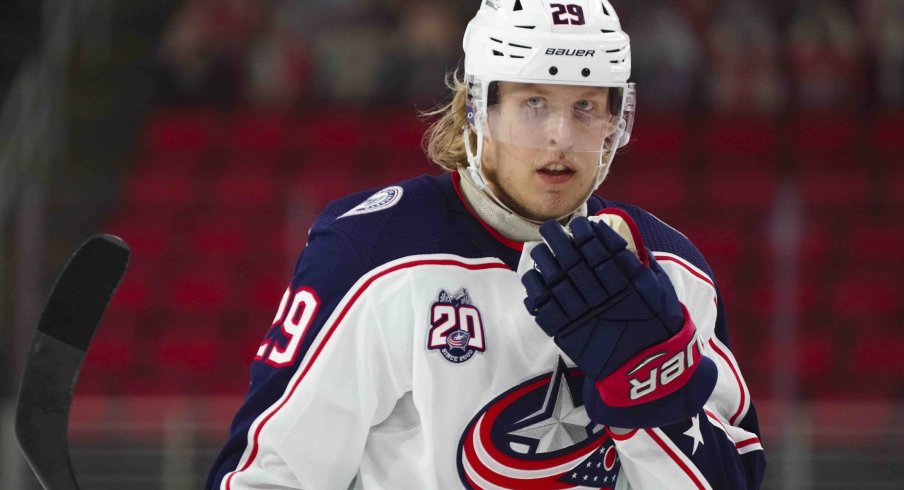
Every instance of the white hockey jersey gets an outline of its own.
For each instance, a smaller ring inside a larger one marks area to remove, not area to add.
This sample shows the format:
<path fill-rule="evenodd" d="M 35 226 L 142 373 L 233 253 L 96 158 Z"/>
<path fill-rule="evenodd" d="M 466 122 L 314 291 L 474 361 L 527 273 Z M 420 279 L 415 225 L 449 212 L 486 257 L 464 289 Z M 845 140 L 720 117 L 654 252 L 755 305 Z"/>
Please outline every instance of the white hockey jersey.
<path fill-rule="evenodd" d="M 644 241 L 669 276 L 719 371 L 716 389 L 695 417 L 670 426 L 628 431 L 606 427 L 591 420 L 582 405 L 582 372 L 569 363 L 524 309 L 519 270 L 532 265 L 524 244 L 505 239 L 464 206 L 456 173 L 437 177 L 425 176 L 380 190 L 353 195 L 328 205 L 312 229 L 309 240 L 251 368 L 251 386 L 208 480 L 207 488 L 230 489 L 562 489 L 567 488 L 664 489 L 759 489 L 765 467 L 755 413 L 739 368 L 730 350 L 720 299 L 708 266 L 685 237 L 639 208 L 591 196 L 587 204 L 591 214 L 608 207 L 620 207 L 637 221 Z"/>

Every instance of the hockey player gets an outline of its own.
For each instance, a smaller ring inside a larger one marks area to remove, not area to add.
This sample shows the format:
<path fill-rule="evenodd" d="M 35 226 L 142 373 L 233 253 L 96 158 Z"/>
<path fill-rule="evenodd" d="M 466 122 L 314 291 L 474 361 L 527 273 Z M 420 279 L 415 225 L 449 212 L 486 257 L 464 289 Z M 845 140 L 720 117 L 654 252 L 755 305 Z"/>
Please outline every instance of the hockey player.
<path fill-rule="evenodd" d="M 429 133 L 428 156 L 449 171 L 440 177 L 425 176 L 334 201 L 318 217 L 276 314 L 251 366 L 251 386 L 207 482 L 208 489 L 428 489 L 479 488 L 753 489 L 760 486 L 765 466 L 754 407 L 728 343 L 724 309 L 710 268 L 686 237 L 636 206 L 609 201 L 592 194 L 606 176 L 615 151 L 629 141 L 634 111 L 629 42 L 608 0 L 486 0 L 464 34 L 465 79 L 455 79 L 453 99 Z"/>

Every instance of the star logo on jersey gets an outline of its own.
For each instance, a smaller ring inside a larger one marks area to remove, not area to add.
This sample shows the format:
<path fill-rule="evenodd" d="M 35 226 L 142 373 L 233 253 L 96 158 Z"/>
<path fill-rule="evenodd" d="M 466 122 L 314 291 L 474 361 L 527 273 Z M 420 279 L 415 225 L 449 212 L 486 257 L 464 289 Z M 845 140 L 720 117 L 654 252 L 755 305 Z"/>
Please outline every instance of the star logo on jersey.
<path fill-rule="evenodd" d="M 508 433 L 513 436 L 520 436 L 533 442 L 533 452 L 549 453 L 572 446 L 586 439 L 594 431 L 589 427 L 591 422 L 583 406 L 576 401 L 564 375 L 562 362 L 555 373 L 555 377 L 550 384 L 543 406 L 536 412 L 515 423 L 519 428 Z"/>
<path fill-rule="evenodd" d="M 466 488 L 530 488 L 535 489 L 582 488 L 609 489 L 614 487 L 620 465 L 613 441 L 607 434 L 603 426 L 592 422 L 585 411 L 581 391 L 584 375 L 578 368 L 568 368 L 560 357 L 555 369 L 512 388 L 489 403 L 469 423 L 461 438 L 458 459 L 459 476 Z"/>
<path fill-rule="evenodd" d="M 427 341 L 427 349 L 432 350 L 438 350 L 445 359 L 454 363 L 462 363 L 470 359 L 478 352 L 484 352 L 486 348 L 482 319 L 479 310 L 473 303 L 467 290 L 463 288 L 452 294 L 442 289 L 439 293 L 437 300 L 431 307 L 431 327 L 428 332 Z"/>
<path fill-rule="evenodd" d="M 682 433 L 689 437 L 691 437 L 693 441 L 692 456 L 694 455 L 699 445 L 703 445 L 704 443 L 702 434 L 700 429 L 699 420 L 699 414 L 691 418 L 691 427 L 686 431 Z"/>

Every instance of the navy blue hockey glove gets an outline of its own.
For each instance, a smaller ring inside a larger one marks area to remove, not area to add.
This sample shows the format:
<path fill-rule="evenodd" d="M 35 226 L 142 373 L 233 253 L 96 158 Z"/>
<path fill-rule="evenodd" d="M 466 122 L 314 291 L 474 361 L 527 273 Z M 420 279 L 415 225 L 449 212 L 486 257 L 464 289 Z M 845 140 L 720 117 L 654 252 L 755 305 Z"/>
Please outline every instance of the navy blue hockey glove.
<path fill-rule="evenodd" d="M 587 375 L 599 380 L 641 350 L 670 338 L 680 330 L 684 323 L 681 305 L 668 278 L 652 257 L 645 253 L 650 267 L 645 267 L 634 253 L 627 248 L 627 242 L 608 226 L 602 223 L 591 223 L 587 218 L 577 218 L 570 226 L 574 239 L 570 238 L 556 221 L 548 221 L 539 229 L 546 242 L 530 252 L 538 270 L 528 271 L 521 279 L 528 292 L 525 305 L 541 327 Z"/>
<path fill-rule="evenodd" d="M 621 236 L 604 223 L 577 218 L 569 225 L 573 239 L 556 221 L 548 221 L 539 229 L 546 242 L 530 251 L 537 267 L 524 274 L 522 281 L 528 293 L 524 303 L 539 325 L 588 377 L 585 386 L 585 405 L 598 422 L 621 427 L 658 426 L 696 414 L 715 386 L 715 364 L 702 356 L 694 325 L 677 296 L 670 280 L 651 254 L 644 247 L 639 234 L 632 234 L 638 253 L 634 254 Z M 681 392 L 693 377 L 698 377 L 693 393 Z M 701 376 L 696 376 L 697 367 L 708 363 Z M 625 214 L 624 218 L 636 230 L 633 220 Z"/>

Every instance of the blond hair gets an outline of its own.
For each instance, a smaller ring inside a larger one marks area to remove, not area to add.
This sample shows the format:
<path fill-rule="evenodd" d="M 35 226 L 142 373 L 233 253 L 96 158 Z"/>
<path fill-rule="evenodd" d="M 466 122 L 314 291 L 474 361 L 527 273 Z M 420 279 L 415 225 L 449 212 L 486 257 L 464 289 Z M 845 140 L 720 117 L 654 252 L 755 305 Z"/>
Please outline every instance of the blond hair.
<path fill-rule="evenodd" d="M 424 137 L 424 151 L 429 159 L 448 171 L 458 170 L 468 165 L 463 132 L 468 123 L 467 116 L 467 108 L 468 86 L 461 74 L 460 68 L 446 75 L 446 84 L 452 93 L 452 98 L 449 103 L 421 113 L 422 118 L 431 119 L 438 117 L 428 128 Z M 476 144 L 476 136 L 474 132 L 468 132 L 472 149 Z"/>

